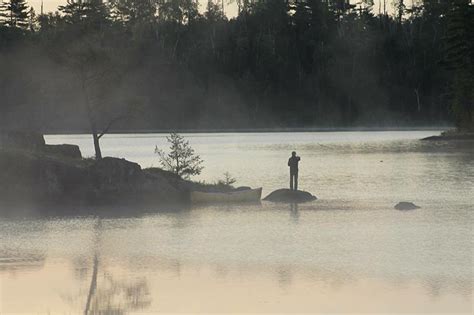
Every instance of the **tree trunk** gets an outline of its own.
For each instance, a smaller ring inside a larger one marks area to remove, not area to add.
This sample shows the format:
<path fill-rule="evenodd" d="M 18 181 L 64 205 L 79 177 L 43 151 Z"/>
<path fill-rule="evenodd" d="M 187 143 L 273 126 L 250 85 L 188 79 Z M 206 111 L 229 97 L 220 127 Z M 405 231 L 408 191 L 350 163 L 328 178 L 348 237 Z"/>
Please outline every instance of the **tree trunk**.
<path fill-rule="evenodd" d="M 84 315 L 89 315 L 91 306 L 92 299 L 94 295 L 97 288 L 97 283 L 98 269 L 99 261 L 97 253 L 96 253 L 94 257 L 92 274 L 91 281 L 87 298 L 86 305 L 84 311 Z"/>
<path fill-rule="evenodd" d="M 416 96 L 417 104 L 417 111 L 420 112 L 421 110 L 421 106 L 419 92 L 418 88 L 415 88 L 414 91 Z"/>
<path fill-rule="evenodd" d="M 98 160 L 102 159 L 102 155 L 100 147 L 99 140 L 97 133 L 93 133 L 93 137 L 95 153 L 96 160 Z"/>
<path fill-rule="evenodd" d="M 97 289 L 97 283 L 99 264 L 99 253 L 97 248 L 95 251 L 93 262 L 93 267 L 91 280 L 89 290 L 87 297 L 86 305 L 84 311 L 84 315 L 89 315 L 92 301 Z M 96 245 L 100 242 L 102 225 L 101 218 L 99 217 L 95 227 L 96 231 L 96 236 L 95 243 Z"/>
<path fill-rule="evenodd" d="M 100 146 L 99 139 L 100 139 L 94 122 L 91 122 L 91 130 L 93 138 L 94 148 L 95 152 L 95 156 L 96 160 L 98 160 L 102 159 L 102 155 Z"/>
<path fill-rule="evenodd" d="M 98 160 L 102 159 L 102 155 L 99 141 L 100 137 L 98 134 L 97 129 L 89 96 L 86 86 L 86 80 L 84 75 L 82 71 L 80 77 L 81 78 L 82 88 L 84 94 L 85 100 L 85 106 L 91 129 L 91 133 L 92 133 L 96 160 Z"/>

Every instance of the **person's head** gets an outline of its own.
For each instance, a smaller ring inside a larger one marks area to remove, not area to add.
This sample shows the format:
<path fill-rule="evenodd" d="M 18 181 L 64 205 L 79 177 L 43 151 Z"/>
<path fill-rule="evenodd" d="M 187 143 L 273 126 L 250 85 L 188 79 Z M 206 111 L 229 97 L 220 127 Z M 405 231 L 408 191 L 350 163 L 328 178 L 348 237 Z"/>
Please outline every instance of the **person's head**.
<path fill-rule="evenodd" d="M 296 156 L 296 152 L 294 151 L 291 153 L 294 158 Z"/>

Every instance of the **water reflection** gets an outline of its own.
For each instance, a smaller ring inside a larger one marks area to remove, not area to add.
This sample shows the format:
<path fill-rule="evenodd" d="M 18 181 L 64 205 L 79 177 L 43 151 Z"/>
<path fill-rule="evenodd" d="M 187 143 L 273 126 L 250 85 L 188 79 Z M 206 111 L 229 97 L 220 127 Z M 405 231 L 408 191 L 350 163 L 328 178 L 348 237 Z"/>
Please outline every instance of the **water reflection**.
<path fill-rule="evenodd" d="M 202 207 L 164 212 L 155 209 L 101 208 L 83 214 L 100 212 L 102 217 L 86 216 L 41 217 L 25 220 L 0 219 L 0 283 L 2 312 L 11 313 L 124 313 L 143 310 L 147 312 L 309 312 L 412 313 L 417 312 L 472 313 L 472 246 L 474 154 L 472 148 L 462 149 L 412 141 L 364 141 L 356 132 L 342 140 L 332 141 L 336 135 L 305 134 L 263 135 L 221 137 L 215 144 L 212 137 L 200 137 L 196 149 L 211 166 L 205 171 L 206 181 L 212 181 L 226 171 L 235 174 L 241 184 L 262 185 L 268 191 L 278 188 L 287 180 L 286 160 L 289 146 L 305 153 L 301 173 L 301 184 L 321 199 L 309 204 L 273 204 Z M 423 208 L 405 214 L 392 209 L 396 202 L 411 198 Z M 156 144 L 155 138 L 149 137 L 150 144 L 137 143 L 148 150 Z M 147 161 L 146 152 L 132 156 Z M 136 150 L 126 145 L 124 153 Z M 238 145 L 231 143 L 240 138 Z"/>
<path fill-rule="evenodd" d="M 273 235 L 274 247 L 282 250 L 276 242 L 286 239 L 290 264 L 282 262 L 273 264 L 244 262 L 237 262 L 231 256 L 225 261 L 220 261 L 206 252 L 204 260 L 188 257 L 181 252 L 169 258 L 170 253 L 157 246 L 164 240 L 148 239 L 148 248 L 142 248 L 136 253 L 132 247 L 140 243 L 119 243 L 114 249 L 109 242 L 117 231 L 127 234 L 129 238 L 135 238 L 133 230 L 140 234 L 150 221 L 166 219 L 172 229 L 177 228 L 171 222 L 179 219 L 169 215 L 151 216 L 145 220 L 133 218 L 127 228 L 125 222 L 111 222 L 107 219 L 95 218 L 88 231 L 92 235 L 80 250 L 68 258 L 65 264 L 60 262 L 34 270 L 34 274 L 44 274 L 44 278 L 52 278 L 55 273 L 72 274 L 73 278 L 64 277 L 64 284 L 69 283 L 74 289 L 66 289 L 58 293 L 57 284 L 44 283 L 40 291 L 51 291 L 46 300 L 38 301 L 38 305 L 48 305 L 51 310 L 62 310 L 54 298 L 59 295 L 75 314 L 79 310 L 85 314 L 124 314 L 135 311 L 155 312 L 159 310 L 177 311 L 183 300 L 187 301 L 185 310 L 194 312 L 193 306 L 199 305 L 206 311 L 215 310 L 215 305 L 220 305 L 219 312 L 248 303 L 250 309 L 272 312 L 281 311 L 270 306 L 279 305 L 286 311 L 327 311 L 321 301 L 334 300 L 327 306 L 340 311 L 351 311 L 341 306 L 355 299 L 360 301 L 353 308 L 367 313 L 372 292 L 376 291 L 380 299 L 386 303 L 411 295 L 414 300 L 403 310 L 418 311 L 438 307 L 442 310 L 467 311 L 472 300 L 472 284 L 468 275 L 454 275 L 456 268 L 452 265 L 445 275 L 402 274 L 389 275 L 380 273 L 378 250 L 374 248 L 372 269 L 363 272 L 337 266 L 333 263 L 325 263 L 331 254 L 342 260 L 347 259 L 337 243 L 332 243 L 330 251 L 317 244 L 322 241 L 315 234 L 309 239 L 298 231 L 305 226 L 321 233 L 324 229 L 324 220 L 321 216 L 332 215 L 332 212 L 304 212 L 297 225 L 290 225 L 291 233 L 295 235 L 295 241 L 313 249 L 314 255 L 322 257 L 323 261 L 308 265 L 297 263 L 301 258 L 295 249 L 290 236 L 283 231 L 283 238 L 277 240 Z M 195 224 L 188 225 L 186 233 L 173 233 L 172 238 L 181 238 L 181 244 L 186 244 L 185 238 L 191 237 L 199 244 L 196 227 L 213 225 L 208 219 L 221 216 L 232 225 L 236 223 L 232 211 L 205 213 L 195 213 L 201 221 L 189 220 Z M 281 216 L 282 227 L 288 225 L 288 210 L 273 213 Z M 36 279 L 31 272 L 24 273 L 19 270 L 17 279 Z M 253 213 L 244 211 L 245 220 L 257 220 Z M 289 205 L 291 219 L 299 209 L 293 205 Z M 31 252 L 31 258 L 44 261 L 44 257 Z M 317 215 L 319 219 L 306 226 L 312 215 Z M 401 261 L 393 260 L 392 272 Z M 174 214 L 194 217 L 193 213 Z M 229 242 L 224 234 L 220 242 Z M 389 242 L 384 242 L 389 248 L 395 246 Z M 156 236 L 166 232 L 158 229 Z M 353 266 L 358 266 L 359 261 L 352 261 Z M 291 310 L 291 303 L 299 303 Z M 402 263 L 402 269 L 411 267 Z M 246 254 L 251 257 L 254 252 L 250 251 Z M 64 226 L 58 229 L 66 233 Z M 331 233 L 339 231 L 336 226 Z M 253 237 L 264 237 L 263 233 Z M 22 257 L 29 256 L 24 251 Z M 345 234 L 337 233 L 338 238 Z M 55 237 L 61 237 L 66 234 L 59 234 Z M 6 311 L 15 309 L 6 307 Z M 207 245 L 215 246 L 215 242 Z M 306 308 L 299 309 L 304 304 Z"/>
<path fill-rule="evenodd" d="M 150 306 L 151 302 L 149 287 L 145 278 L 140 279 L 133 281 L 116 281 L 111 274 L 104 273 L 103 279 L 100 280 L 91 296 L 91 299 L 87 301 L 84 314 L 125 314 L 132 311 L 143 310 Z"/>
<path fill-rule="evenodd" d="M 44 266 L 45 260 L 45 256 L 42 254 L 33 252 L 25 253 L 18 253 L 14 255 L 8 254 L 5 252 L 0 252 L 0 272 L 7 272 L 11 274 L 15 274 L 17 272 L 29 272 L 39 270 Z"/>
<path fill-rule="evenodd" d="M 281 288 L 286 289 L 288 289 L 292 284 L 293 276 L 291 267 L 286 266 L 283 266 L 279 267 L 277 271 L 276 270 L 278 282 Z"/>
<path fill-rule="evenodd" d="M 293 222 L 297 224 L 299 221 L 300 215 L 299 210 L 298 206 L 299 207 L 297 203 L 291 203 L 290 206 L 290 215 Z"/>
<path fill-rule="evenodd" d="M 119 280 L 115 279 L 114 273 L 107 270 L 107 265 L 101 262 L 102 237 L 104 232 L 103 223 L 103 219 L 98 217 L 93 231 L 94 237 L 92 245 L 93 251 L 92 266 L 90 275 L 89 286 L 83 313 L 86 315 L 93 314 L 125 314 L 129 311 L 142 310 L 151 305 L 151 298 L 147 280 L 143 277 L 134 280 L 130 280 L 126 277 Z M 88 268 L 84 266 L 87 261 L 80 259 L 74 259 L 75 269 L 79 271 L 78 275 L 81 280 L 86 280 L 85 277 Z M 72 304 L 80 300 L 82 296 L 80 293 L 76 299 L 63 294 L 63 299 Z"/>

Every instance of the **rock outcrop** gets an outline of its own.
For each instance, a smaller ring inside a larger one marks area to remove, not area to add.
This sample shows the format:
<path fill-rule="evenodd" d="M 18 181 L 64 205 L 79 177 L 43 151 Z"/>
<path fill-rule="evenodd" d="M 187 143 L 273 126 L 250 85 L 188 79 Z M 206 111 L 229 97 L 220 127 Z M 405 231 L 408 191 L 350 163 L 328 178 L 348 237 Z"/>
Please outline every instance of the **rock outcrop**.
<path fill-rule="evenodd" d="M 46 145 L 42 135 L 34 132 L 12 131 L 0 131 L 0 213 L 15 208 L 53 209 L 57 208 L 61 211 L 78 207 L 131 205 L 155 208 L 171 205 L 180 205 L 189 201 L 189 193 L 192 187 L 197 184 L 184 180 L 172 173 L 159 169 L 153 169 L 143 170 L 138 164 L 119 158 L 107 157 L 97 161 L 83 158 L 78 146 L 66 144 L 60 145 Z"/>
<path fill-rule="evenodd" d="M 44 208 L 81 206 L 129 204 L 138 205 L 149 205 L 155 208 L 169 204 L 184 204 L 189 198 L 189 189 L 185 181 L 166 171 L 156 172 L 149 172 L 142 170 L 138 164 L 122 159 L 107 157 L 98 161 L 67 159 L 45 155 L 40 153 L 21 150 L 0 150 L 0 196 L 0 211 L 8 207 L 4 205 L 31 206 L 38 208 Z"/>
<path fill-rule="evenodd" d="M 144 176 L 140 165 L 123 159 L 108 157 L 104 157 L 103 159 L 96 161 L 89 167 L 89 171 L 91 183 L 98 192 L 102 194 L 113 194 L 126 192 L 129 194 L 141 191 L 144 180 Z"/>
<path fill-rule="evenodd" d="M 431 136 L 421 139 L 423 141 L 473 141 L 474 139 L 474 132 L 472 131 L 462 131 L 454 129 L 452 130 L 448 130 L 443 132 L 439 135 Z"/>
<path fill-rule="evenodd" d="M 41 153 L 48 155 L 76 159 L 81 159 L 82 155 L 79 146 L 70 144 L 49 145 L 45 143 L 44 136 L 39 133 L 31 131 L 9 130 L 0 130 L 0 149 L 5 150 L 22 150 Z"/>
<path fill-rule="evenodd" d="M 88 174 L 86 166 L 69 163 L 47 156 L 31 152 L 10 150 L 0 150 L 0 168 L 2 176 L 0 178 L 0 199 L 3 201 L 40 203 L 47 202 L 55 202 L 67 195 L 70 197 L 79 193 L 84 189 L 84 186 L 87 182 Z"/>
<path fill-rule="evenodd" d="M 412 210 L 419 209 L 420 207 L 411 202 L 400 202 L 393 207 L 397 210 Z"/>
<path fill-rule="evenodd" d="M 139 164 L 122 159 L 110 157 L 105 157 L 99 160 L 83 159 L 79 147 L 74 145 L 46 145 L 43 136 L 37 133 L 13 132 L 2 132 L 0 138 L 0 213 L 15 208 L 53 209 L 58 209 L 63 212 L 77 208 L 103 207 L 116 208 L 121 206 L 128 207 L 142 206 L 151 209 L 173 206 L 181 207 L 190 201 L 190 191 L 194 190 L 203 191 L 229 191 L 234 189 L 231 185 L 211 185 L 184 180 L 175 174 L 158 168 L 142 169 Z"/>
<path fill-rule="evenodd" d="M 288 189 L 281 189 L 274 191 L 264 198 L 263 200 L 275 202 L 290 203 L 300 203 L 312 201 L 317 199 L 315 196 L 308 192 L 298 190 L 296 191 Z"/>
<path fill-rule="evenodd" d="M 79 146 L 75 145 L 67 144 L 61 144 L 59 145 L 44 145 L 42 149 L 43 152 L 48 155 L 66 157 L 64 158 L 78 159 L 82 159 L 82 155 Z"/>
<path fill-rule="evenodd" d="M 31 131 L 9 130 L 0 130 L 0 149 L 4 148 L 13 149 L 21 149 L 33 151 L 37 150 L 41 150 L 45 145 L 45 141 L 43 135 L 36 132 Z"/>

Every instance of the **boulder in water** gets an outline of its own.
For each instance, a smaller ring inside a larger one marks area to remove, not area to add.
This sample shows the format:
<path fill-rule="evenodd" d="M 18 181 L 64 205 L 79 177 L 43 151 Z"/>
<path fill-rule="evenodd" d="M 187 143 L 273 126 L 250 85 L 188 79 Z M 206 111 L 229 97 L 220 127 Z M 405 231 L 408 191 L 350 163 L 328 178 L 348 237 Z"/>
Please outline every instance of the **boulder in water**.
<path fill-rule="evenodd" d="M 397 210 L 412 210 L 419 209 L 420 207 L 411 202 L 400 202 L 393 207 Z"/>
<path fill-rule="evenodd" d="M 275 202 L 294 203 L 299 203 L 313 201 L 317 199 L 315 196 L 308 192 L 304 191 L 296 190 L 298 191 L 287 189 L 279 189 L 274 191 L 264 198 L 263 200 Z"/>

